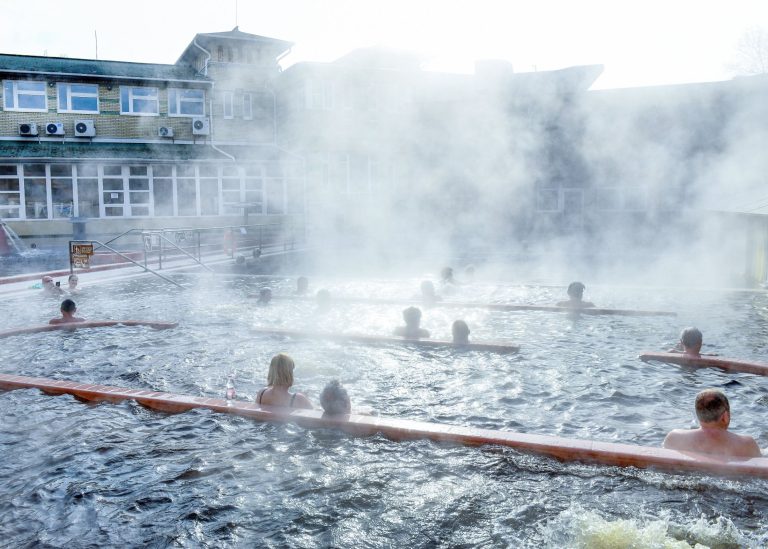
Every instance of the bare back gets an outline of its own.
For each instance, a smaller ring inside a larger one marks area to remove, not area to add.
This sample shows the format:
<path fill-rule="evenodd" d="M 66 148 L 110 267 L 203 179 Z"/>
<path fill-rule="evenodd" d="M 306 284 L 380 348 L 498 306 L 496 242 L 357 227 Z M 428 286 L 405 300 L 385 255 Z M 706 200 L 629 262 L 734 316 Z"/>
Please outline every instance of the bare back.
<path fill-rule="evenodd" d="M 680 451 L 687 451 L 720 456 L 728 458 L 742 458 L 761 457 L 761 452 L 753 437 L 732 433 L 724 429 L 704 428 L 690 430 L 673 430 L 668 434 L 663 443 L 663 447 Z"/>
<path fill-rule="evenodd" d="M 257 397 L 257 403 L 261 405 L 305 409 L 312 409 L 313 407 L 311 403 L 307 397 L 301 393 L 289 393 L 287 387 L 276 387 L 270 386 L 261 390 Z"/>

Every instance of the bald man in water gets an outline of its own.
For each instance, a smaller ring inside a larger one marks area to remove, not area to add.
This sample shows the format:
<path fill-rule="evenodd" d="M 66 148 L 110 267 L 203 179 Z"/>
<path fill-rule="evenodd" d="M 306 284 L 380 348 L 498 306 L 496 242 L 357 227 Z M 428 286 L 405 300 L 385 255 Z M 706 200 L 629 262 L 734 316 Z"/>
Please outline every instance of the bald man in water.
<path fill-rule="evenodd" d="M 688 451 L 722 456 L 728 458 L 744 458 L 761 457 L 761 452 L 755 440 L 749 436 L 732 433 L 727 431 L 730 421 L 730 408 L 728 399 L 721 391 L 713 389 L 707 389 L 698 394 L 695 401 L 695 407 L 700 426 L 698 429 L 686 430 L 675 429 L 666 436 L 662 447 L 680 451 Z"/>

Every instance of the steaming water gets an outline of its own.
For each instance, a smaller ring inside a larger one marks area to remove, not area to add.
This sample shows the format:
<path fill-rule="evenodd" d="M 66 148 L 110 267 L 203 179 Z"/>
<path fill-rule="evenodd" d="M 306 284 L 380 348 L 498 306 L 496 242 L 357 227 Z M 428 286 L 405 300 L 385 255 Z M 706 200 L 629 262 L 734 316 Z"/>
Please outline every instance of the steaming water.
<path fill-rule="evenodd" d="M 685 475 L 567 463 L 496 447 L 468 448 L 422 441 L 392 442 L 380 436 L 356 440 L 338 432 L 269 424 L 198 410 L 172 416 L 147 410 L 134 403 L 85 405 L 68 396 L 48 397 L 33 389 L 0 393 L 0 529 L 8 546 L 150 546 L 433 547 L 437 546 L 590 547 L 760 547 L 768 544 L 768 482 Z M 315 401 L 328 378 L 340 377 L 356 405 L 371 406 L 382 415 L 597 440 L 659 445 L 668 429 L 692 426 L 692 398 L 702 387 L 723 387 L 731 399 L 734 430 L 756 436 L 761 447 L 768 446 L 766 378 L 639 362 L 639 350 L 668 349 L 684 325 L 696 324 L 704 331 L 706 351 L 748 359 L 764 358 L 768 297 L 764 294 L 590 288 L 586 297 L 606 307 L 678 310 L 679 318 L 582 317 L 536 312 L 497 312 L 433 308 L 424 311 L 423 324 L 436 337 L 447 338 L 454 318 L 467 319 L 474 340 L 505 340 L 523 345 L 517 356 L 397 346 L 371 347 L 316 341 L 296 341 L 253 334 L 253 326 L 322 329 L 387 335 L 400 320 L 401 306 L 343 305 L 319 316 L 311 302 L 278 301 L 263 309 L 246 296 L 264 285 L 256 278 L 179 276 L 178 280 L 198 291 L 181 291 L 159 280 L 141 278 L 86 288 L 76 299 L 85 318 L 180 320 L 172 332 L 133 327 L 28 335 L 2 341 L 0 357 L 3 372 L 223 397 L 226 375 L 234 369 L 240 398 L 252 398 L 263 384 L 271 355 L 288 351 L 297 362 L 296 387 Z M 562 297 L 563 289 L 480 284 L 458 288 L 452 297 L 458 300 L 550 303 Z M 419 279 L 392 281 L 313 280 L 313 291 L 324 285 L 335 295 L 409 298 L 417 292 Z M 40 323 L 55 315 L 59 300 L 37 296 L 5 301 L 1 329 Z M 271 282 L 275 294 L 292 292 L 292 280 Z"/>

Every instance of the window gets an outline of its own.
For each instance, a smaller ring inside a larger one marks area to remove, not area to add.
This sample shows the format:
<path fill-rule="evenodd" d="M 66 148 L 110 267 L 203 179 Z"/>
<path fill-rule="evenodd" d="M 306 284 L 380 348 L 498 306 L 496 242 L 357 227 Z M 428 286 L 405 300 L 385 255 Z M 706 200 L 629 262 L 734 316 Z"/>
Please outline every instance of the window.
<path fill-rule="evenodd" d="M 16 165 L 0 165 L 0 219 L 16 219 L 20 218 L 21 209 L 20 202 L 21 197 L 19 179 Z"/>
<path fill-rule="evenodd" d="M 128 187 L 129 193 L 130 215 L 134 217 L 150 215 L 150 181 L 148 175 L 148 166 L 129 166 L 129 172 Z"/>
<path fill-rule="evenodd" d="M 122 173 L 122 167 L 118 165 L 103 165 L 102 191 L 104 210 L 104 217 L 120 217 L 124 216 L 125 200 L 125 194 L 124 181 Z"/>
<path fill-rule="evenodd" d="M 168 112 L 169 116 L 202 116 L 205 114 L 204 103 L 204 90 L 198 89 L 188 89 L 168 88 Z"/>
<path fill-rule="evenodd" d="M 155 216 L 174 216 L 174 194 L 173 171 L 173 166 L 169 165 L 158 165 L 153 167 L 153 189 L 154 211 Z"/>
<path fill-rule="evenodd" d="M 77 178 L 76 184 L 77 204 L 77 215 L 82 217 L 99 218 L 99 195 L 98 172 L 98 166 L 93 164 L 84 164 L 76 166 Z"/>
<path fill-rule="evenodd" d="M 243 202 L 241 195 L 241 182 L 239 169 L 236 167 L 229 167 L 227 166 L 222 168 L 222 199 L 225 214 L 233 214 L 242 213 L 238 205 Z"/>
<path fill-rule="evenodd" d="M 543 188 L 538 190 L 537 201 L 537 211 L 560 211 L 559 202 L 559 189 L 549 189 Z"/>
<path fill-rule="evenodd" d="M 194 216 L 198 215 L 197 200 L 197 185 L 196 180 L 195 167 L 191 165 L 179 165 L 177 168 L 177 177 L 176 181 L 177 185 L 178 216 Z"/>
<path fill-rule="evenodd" d="M 73 167 L 69 164 L 50 164 L 51 188 L 52 212 L 54 218 L 69 218 L 73 216 L 74 208 L 73 177 L 72 179 Z"/>
<path fill-rule="evenodd" d="M 223 110 L 223 117 L 226 119 L 233 119 L 233 92 L 229 91 L 222 92 Z"/>
<path fill-rule="evenodd" d="M 200 210 L 200 215 L 219 215 L 219 193 L 218 170 L 217 166 L 199 166 L 199 173 Z"/>
<path fill-rule="evenodd" d="M 98 85 L 93 84 L 79 84 L 57 83 L 58 108 L 58 112 L 89 113 L 99 113 Z"/>
<path fill-rule="evenodd" d="M 3 81 L 4 110 L 28 112 L 47 112 L 47 107 L 46 82 L 36 81 Z"/>
<path fill-rule="evenodd" d="M 224 60 L 224 50 L 223 46 L 218 46 L 217 49 L 217 59 L 219 62 L 223 62 Z"/>
<path fill-rule="evenodd" d="M 158 89 L 153 87 L 120 87 L 120 110 L 121 114 L 126 114 L 148 116 L 159 115 L 159 110 Z"/>
<path fill-rule="evenodd" d="M 305 108 L 309 110 L 333 110 L 334 85 L 330 83 L 315 80 L 306 82 L 305 87 Z"/>
<path fill-rule="evenodd" d="M 245 93 L 243 96 L 243 120 L 250 120 L 253 118 L 252 95 L 249 93 Z"/>
<path fill-rule="evenodd" d="M 23 166 L 23 180 L 24 200 L 26 208 L 26 219 L 48 219 L 49 203 L 49 195 L 47 186 L 46 165 L 42 164 L 27 164 Z"/>

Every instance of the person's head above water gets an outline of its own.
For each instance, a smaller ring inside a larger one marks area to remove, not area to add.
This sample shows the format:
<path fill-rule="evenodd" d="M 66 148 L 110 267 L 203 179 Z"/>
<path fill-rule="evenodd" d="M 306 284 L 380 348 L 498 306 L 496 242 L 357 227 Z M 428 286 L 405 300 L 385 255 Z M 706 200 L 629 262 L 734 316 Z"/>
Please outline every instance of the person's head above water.
<path fill-rule="evenodd" d="M 568 296 L 572 299 L 581 301 L 582 299 L 585 288 L 585 285 L 580 282 L 576 281 L 569 284 L 567 291 Z"/>
<path fill-rule="evenodd" d="M 351 402 L 347 392 L 338 380 L 333 379 L 325 386 L 320 395 L 320 402 L 324 412 L 330 415 L 334 415 L 347 414 L 351 413 Z"/>
<path fill-rule="evenodd" d="M 454 281 L 453 276 L 453 269 L 450 267 L 444 267 L 441 271 L 441 277 L 444 282 L 452 282 Z"/>
<path fill-rule="evenodd" d="M 308 288 L 308 284 L 309 282 L 307 277 L 301 276 L 297 278 L 297 284 L 296 293 L 302 294 L 307 292 Z"/>
<path fill-rule="evenodd" d="M 79 283 L 79 279 L 78 275 L 74 274 L 70 274 L 68 278 L 68 282 L 70 286 L 75 286 Z"/>
<path fill-rule="evenodd" d="M 470 330 L 467 324 L 464 320 L 455 320 L 452 325 L 452 332 L 453 342 L 457 344 L 465 344 L 469 343 L 469 338 Z"/>
<path fill-rule="evenodd" d="M 293 373 L 295 366 L 293 359 L 288 354 L 280 353 L 273 357 L 271 361 L 267 378 L 268 385 L 273 386 L 284 386 L 289 387 L 293 385 Z"/>
<path fill-rule="evenodd" d="M 264 304 L 266 304 L 270 302 L 272 297 L 272 292 L 270 288 L 264 288 L 260 290 L 259 295 L 258 302 Z"/>
<path fill-rule="evenodd" d="M 702 424 L 709 424 L 718 422 L 726 419 L 722 417 L 727 411 L 730 415 L 730 407 L 728 399 L 722 391 L 715 389 L 705 389 L 697 394 L 695 401 L 695 409 L 698 420 Z M 730 418 L 727 418 L 729 423 Z M 726 423 L 725 427 L 729 426 Z"/>
<path fill-rule="evenodd" d="M 74 301 L 70 299 L 65 299 L 61 304 L 60 309 L 62 313 L 66 313 L 73 314 L 77 310 L 76 305 Z"/>
<path fill-rule="evenodd" d="M 684 351 L 696 354 L 699 354 L 703 343 L 703 336 L 700 330 L 695 327 L 688 327 L 683 329 L 680 335 L 680 340 Z"/>
<path fill-rule="evenodd" d="M 416 307 L 408 307 L 402 311 L 402 315 L 405 322 L 408 327 L 419 327 L 422 314 L 420 309 Z"/>

